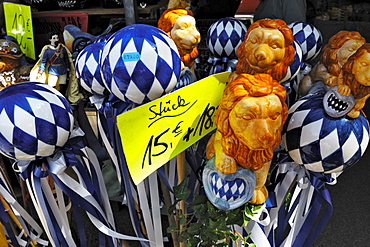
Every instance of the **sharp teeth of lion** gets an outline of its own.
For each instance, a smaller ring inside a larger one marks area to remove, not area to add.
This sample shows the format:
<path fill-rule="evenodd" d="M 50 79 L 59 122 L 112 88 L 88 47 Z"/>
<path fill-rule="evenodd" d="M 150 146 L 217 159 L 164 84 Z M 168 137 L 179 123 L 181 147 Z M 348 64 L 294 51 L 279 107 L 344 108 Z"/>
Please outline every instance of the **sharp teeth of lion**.
<path fill-rule="evenodd" d="M 338 112 L 345 111 L 348 107 L 348 103 L 345 102 L 339 99 L 333 94 L 331 94 L 328 98 L 327 102 L 329 107 L 330 107 L 336 111 Z"/>

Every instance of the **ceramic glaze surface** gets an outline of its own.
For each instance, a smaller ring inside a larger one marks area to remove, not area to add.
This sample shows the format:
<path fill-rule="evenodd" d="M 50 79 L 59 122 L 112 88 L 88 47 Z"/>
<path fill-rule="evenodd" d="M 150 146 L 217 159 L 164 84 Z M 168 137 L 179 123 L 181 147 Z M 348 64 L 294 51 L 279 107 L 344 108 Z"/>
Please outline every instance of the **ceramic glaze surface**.
<path fill-rule="evenodd" d="M 241 43 L 244 39 L 247 29 L 245 25 L 240 21 L 236 19 L 230 18 L 223 18 L 212 24 L 209 28 L 207 32 L 206 44 L 211 53 L 215 56 L 222 57 L 226 57 L 230 59 L 237 58 L 236 54 L 236 50 Z"/>
<path fill-rule="evenodd" d="M 73 117 L 72 108 L 66 99 L 56 90 L 45 84 L 30 82 L 25 82 L 12 85 L 0 91 L 0 152 L 7 156 L 17 160 L 35 160 L 43 157 L 47 157 L 53 154 L 66 143 L 73 128 Z"/>
<path fill-rule="evenodd" d="M 94 43 L 89 45 L 83 49 L 76 59 L 76 75 L 79 80 L 80 85 L 86 90 L 91 93 L 103 96 L 109 93 L 105 87 L 103 82 L 101 73 L 100 68 L 100 60 L 101 54 L 105 44 L 105 42 Z"/>
<path fill-rule="evenodd" d="M 302 54 L 303 54 L 302 60 L 305 61 L 313 60 L 320 52 L 322 48 L 323 42 L 322 34 L 321 33 L 316 27 L 311 24 L 304 22 L 294 22 L 288 25 L 292 30 L 295 41 L 298 42 L 302 50 Z"/>
<path fill-rule="evenodd" d="M 104 47 L 101 58 L 101 69 L 104 83 L 109 92 L 121 100 L 134 103 L 140 104 L 149 102 L 169 92 L 175 87 L 180 75 L 181 69 L 181 61 L 176 46 L 171 38 L 161 30 L 152 26 L 141 24 L 134 24 L 126 27 L 118 31 L 109 39 Z"/>
<path fill-rule="evenodd" d="M 362 113 L 358 118 L 353 119 L 347 117 L 333 118 L 326 114 L 323 107 L 323 94 L 311 94 L 304 97 L 298 101 L 290 108 L 288 118 L 283 130 L 283 141 L 285 148 L 293 160 L 299 164 L 303 164 L 307 169 L 316 172 L 332 173 L 342 171 L 354 165 L 361 157 L 364 153 L 367 147 L 369 139 L 369 122 Z"/>
<path fill-rule="evenodd" d="M 247 202 L 252 198 L 256 182 L 255 174 L 252 170 L 248 169 L 238 169 L 237 172 L 230 175 L 226 175 L 218 171 L 214 166 L 214 157 L 207 162 L 202 175 L 204 188 L 207 196 L 213 205 L 220 209 L 225 210 L 230 210 L 234 209 L 243 205 Z"/>

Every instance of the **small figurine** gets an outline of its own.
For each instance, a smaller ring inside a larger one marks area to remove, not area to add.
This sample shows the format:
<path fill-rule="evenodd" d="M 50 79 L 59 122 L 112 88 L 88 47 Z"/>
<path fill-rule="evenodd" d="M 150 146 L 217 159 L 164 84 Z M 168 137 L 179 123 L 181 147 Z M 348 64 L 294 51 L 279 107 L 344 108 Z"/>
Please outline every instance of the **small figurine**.
<path fill-rule="evenodd" d="M 40 58 L 37 62 L 32 70 L 31 75 L 31 81 L 35 81 L 39 82 L 46 83 L 51 86 L 58 89 L 62 94 L 66 95 L 71 103 L 75 103 L 83 97 L 78 90 L 78 86 L 75 74 L 75 68 L 72 59 L 72 55 L 65 45 L 59 42 L 59 38 L 58 33 L 50 32 L 48 35 L 49 45 L 44 46 L 39 56 Z"/>
<path fill-rule="evenodd" d="M 254 204 L 263 204 L 267 197 L 267 190 L 264 185 L 265 184 L 273 155 L 273 149 L 279 145 L 281 138 L 281 132 L 288 113 L 288 108 L 285 102 L 286 96 L 286 89 L 281 85 L 268 74 L 258 74 L 254 75 L 246 74 L 241 74 L 226 86 L 217 111 L 215 120 L 217 128 L 216 132 L 207 145 L 207 158 L 215 157 L 215 167 L 221 172 L 227 174 L 231 174 L 236 172 L 238 166 L 254 170 L 256 175 L 256 187 L 254 193 L 254 197 L 250 202 Z"/>
<path fill-rule="evenodd" d="M 2 89 L 13 84 L 20 82 L 29 81 L 29 75 L 31 68 L 26 65 L 22 65 L 22 59 L 24 56 L 18 44 L 10 40 L 4 39 L 0 39 L 0 89 Z"/>
<path fill-rule="evenodd" d="M 254 22 L 249 28 L 244 40 L 237 49 L 238 62 L 236 66 L 236 70 L 230 77 L 230 81 L 237 77 L 238 75 L 243 73 L 254 74 L 261 73 L 270 74 L 273 78 L 279 82 L 284 79 L 288 71 L 289 66 L 294 60 L 295 50 L 293 46 L 294 36 L 293 38 L 292 30 L 288 27 L 284 21 L 277 19 L 264 19 Z"/>
<path fill-rule="evenodd" d="M 162 30 L 168 34 L 174 41 L 177 47 L 181 57 L 182 61 L 186 67 L 191 67 L 194 65 L 194 61 L 198 56 L 198 45 L 200 42 L 200 34 L 196 27 L 196 22 L 194 17 L 192 11 L 186 9 L 182 7 L 178 7 L 174 8 L 165 10 L 158 21 L 158 28 Z"/>
<path fill-rule="evenodd" d="M 361 36 L 359 32 L 353 31 L 348 31 L 342 30 L 330 38 L 327 44 L 323 48 L 323 50 L 320 61 L 311 71 L 309 75 L 305 76 L 299 86 L 299 95 L 303 96 L 307 94 L 314 83 L 318 81 L 323 81 L 325 85 L 329 87 L 333 87 L 337 85 L 337 79 L 341 72 L 342 66 L 346 63 L 348 58 L 361 46 L 366 42 L 365 38 Z"/>

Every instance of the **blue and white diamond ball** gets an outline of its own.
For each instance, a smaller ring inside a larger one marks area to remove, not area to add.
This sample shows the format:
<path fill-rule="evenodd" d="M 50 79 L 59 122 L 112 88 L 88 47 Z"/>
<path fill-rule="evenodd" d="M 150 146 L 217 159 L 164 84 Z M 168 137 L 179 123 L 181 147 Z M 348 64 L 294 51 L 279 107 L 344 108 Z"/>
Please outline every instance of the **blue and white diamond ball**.
<path fill-rule="evenodd" d="M 105 42 L 101 42 L 95 43 L 89 45 L 82 50 L 79 54 L 76 59 L 76 65 L 75 67 L 76 71 L 76 75 L 80 84 L 84 89 L 90 93 L 95 94 L 102 96 L 108 95 L 109 93 L 104 84 L 102 78 L 100 68 L 100 60 L 101 54 L 105 44 Z"/>
<path fill-rule="evenodd" d="M 288 66 L 288 68 L 287 72 L 285 76 L 280 82 L 281 83 L 283 83 L 289 80 L 291 80 L 295 78 L 298 74 L 301 68 L 302 62 L 302 50 L 299 44 L 295 41 L 293 41 L 293 46 L 295 50 L 294 59 L 292 63 Z"/>
<path fill-rule="evenodd" d="M 74 120 L 71 106 L 61 93 L 55 89 L 45 84 L 32 82 L 25 82 L 12 85 L 0 91 L 0 152 L 6 156 L 18 160 L 31 161 L 52 155 L 65 145 L 68 140 L 73 127 Z"/>
<path fill-rule="evenodd" d="M 323 38 L 321 32 L 313 25 L 309 23 L 303 22 L 294 22 L 288 25 L 292 30 L 293 35 L 296 42 L 298 42 L 302 50 L 303 58 L 302 60 L 305 62 L 311 60 L 313 60 L 320 52 L 322 48 L 323 44 Z"/>
<path fill-rule="evenodd" d="M 326 114 L 323 107 L 323 94 L 310 94 L 297 101 L 289 110 L 288 117 L 283 130 L 283 143 L 285 148 L 289 155 L 296 163 L 304 165 L 307 169 L 314 172 L 335 173 L 343 171 L 357 163 L 364 153 L 368 145 L 369 139 L 369 123 L 366 117 L 362 114 L 357 118 L 354 119 L 346 117 L 338 118 L 333 118 Z"/>
<path fill-rule="evenodd" d="M 103 50 L 101 58 L 101 70 L 104 83 L 109 92 L 121 100 L 130 103 L 144 104 L 158 98 L 171 91 L 176 85 L 179 79 L 181 70 L 181 59 L 174 41 L 165 33 L 161 30 L 155 27 L 144 24 L 135 24 L 126 27 L 116 32 L 107 42 Z"/>
<path fill-rule="evenodd" d="M 236 50 L 243 40 L 244 40 L 247 29 L 246 27 L 240 20 L 232 18 L 224 18 L 217 21 L 210 26 L 207 32 L 206 44 L 211 53 L 215 56 L 222 57 L 226 57 L 230 59 L 235 59 L 237 58 L 236 54 Z"/>

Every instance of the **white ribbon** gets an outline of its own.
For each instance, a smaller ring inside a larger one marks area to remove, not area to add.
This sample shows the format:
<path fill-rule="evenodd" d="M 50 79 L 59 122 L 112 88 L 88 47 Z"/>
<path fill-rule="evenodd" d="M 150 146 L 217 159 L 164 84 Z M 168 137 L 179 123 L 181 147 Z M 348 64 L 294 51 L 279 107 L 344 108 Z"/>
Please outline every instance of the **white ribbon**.
<path fill-rule="evenodd" d="M 105 147 L 115 167 L 115 169 L 117 173 L 117 178 L 120 184 L 121 184 L 122 178 L 121 180 L 122 174 L 121 176 L 121 171 L 117 156 L 116 155 L 114 150 L 110 144 L 108 139 L 106 135 L 103 127 L 101 124 L 100 116 L 101 115 L 97 114 L 98 120 L 97 120 L 99 132 Z"/>
<path fill-rule="evenodd" d="M 23 228 L 23 229 L 31 239 L 36 241 L 37 242 L 41 245 L 46 246 L 50 243 L 49 242 L 41 238 L 43 231 L 41 227 L 38 224 L 28 213 L 16 200 L 8 191 L 6 188 L 4 188 L 0 183 L 0 193 L 9 204 L 13 211 Z M 29 232 L 28 228 L 24 222 L 24 219 L 28 224 L 37 234 L 36 236 L 33 232 Z M 20 244 L 20 245 L 25 246 L 25 245 Z"/>
<path fill-rule="evenodd" d="M 149 205 L 148 203 L 146 190 L 144 184 L 145 180 L 144 180 L 137 185 L 140 206 L 143 216 L 148 237 L 151 242 L 153 242 L 149 245 L 155 247 L 154 243 L 156 243 L 154 229 L 153 222 L 150 213 Z"/>
<path fill-rule="evenodd" d="M 107 220 L 106 215 L 105 215 L 103 210 L 95 199 L 83 185 L 77 182 L 66 174 L 60 174 L 58 177 L 64 184 L 68 185 L 71 190 L 72 190 L 91 204 L 103 217 L 106 222 Z M 109 236 L 120 239 L 130 240 L 145 241 L 149 241 L 146 239 L 125 235 L 117 232 L 109 228 L 104 224 L 93 216 L 91 215 L 87 212 L 88 215 L 92 223 L 96 226 L 98 230 L 104 233 Z"/>

